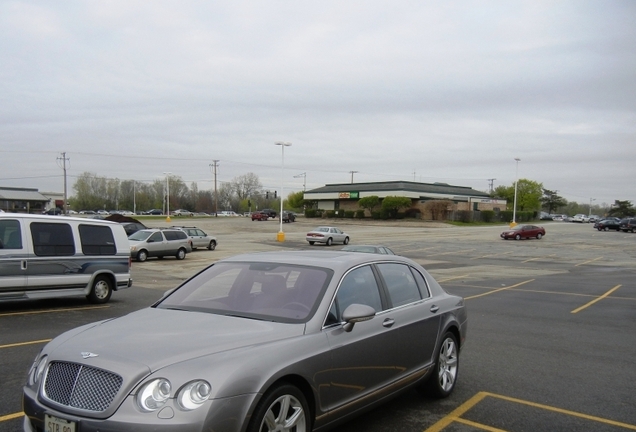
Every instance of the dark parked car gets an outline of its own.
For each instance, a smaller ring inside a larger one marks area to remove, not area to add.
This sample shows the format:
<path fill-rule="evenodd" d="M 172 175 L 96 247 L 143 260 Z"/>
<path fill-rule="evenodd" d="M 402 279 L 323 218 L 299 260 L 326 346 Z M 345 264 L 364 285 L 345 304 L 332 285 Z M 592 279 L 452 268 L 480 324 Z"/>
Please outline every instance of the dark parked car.
<path fill-rule="evenodd" d="M 620 224 L 619 229 L 624 232 L 635 232 L 636 228 L 636 218 L 625 218 L 620 221 Z"/>
<path fill-rule="evenodd" d="M 48 215 L 60 215 L 62 214 L 62 210 L 59 208 L 53 208 L 43 212 L 43 214 Z"/>
<path fill-rule="evenodd" d="M 262 212 L 253 212 L 251 215 L 251 220 L 254 221 L 267 221 L 269 217 L 270 216 L 266 213 Z"/>
<path fill-rule="evenodd" d="M 163 215 L 163 211 L 160 209 L 152 209 L 145 212 L 144 213 L 144 214 L 149 215 Z"/>
<path fill-rule="evenodd" d="M 517 240 L 533 238 L 540 239 L 546 234 L 545 230 L 543 227 L 531 225 L 518 225 L 501 233 L 500 236 L 503 239 L 515 239 Z"/>
<path fill-rule="evenodd" d="M 283 211 L 283 222 L 288 223 L 295 222 L 296 216 L 293 212 L 285 211 Z"/>
<path fill-rule="evenodd" d="M 414 261 L 397 256 L 297 250 L 241 255 L 216 262 L 170 292 L 151 307 L 71 330 L 47 343 L 36 356 L 23 389 L 24 430 L 32 431 L 213 431 L 217 432 L 258 431 L 304 432 L 324 430 L 412 387 L 441 398 L 452 394 L 458 375 L 459 357 L 466 338 L 467 316 L 463 298 L 445 292 L 429 273 Z"/>
<path fill-rule="evenodd" d="M 276 218 L 277 214 L 277 213 L 275 210 L 271 209 L 265 209 L 261 210 L 261 212 L 266 214 L 271 218 Z"/>
<path fill-rule="evenodd" d="M 138 231 L 147 228 L 145 225 L 139 222 L 122 222 L 121 225 L 123 226 L 127 236 L 129 236 Z"/>
<path fill-rule="evenodd" d="M 604 219 L 606 220 L 597 221 L 599 222 L 595 223 L 595 227 L 600 231 L 605 231 L 614 230 L 619 231 L 620 229 L 620 223 L 617 221 L 613 219 Z"/>

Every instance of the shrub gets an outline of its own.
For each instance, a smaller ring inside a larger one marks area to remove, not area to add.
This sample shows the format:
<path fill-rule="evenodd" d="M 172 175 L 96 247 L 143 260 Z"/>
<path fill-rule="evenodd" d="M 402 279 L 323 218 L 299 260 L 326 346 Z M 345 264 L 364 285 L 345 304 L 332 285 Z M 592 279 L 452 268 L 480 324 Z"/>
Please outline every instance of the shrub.
<path fill-rule="evenodd" d="M 421 218 L 421 210 L 417 208 L 410 208 L 405 211 L 404 216 L 407 218 Z"/>
<path fill-rule="evenodd" d="M 348 211 L 344 211 L 344 217 L 347 218 L 354 218 L 355 214 L 355 211 L 351 211 L 347 210 Z"/>
<path fill-rule="evenodd" d="M 333 210 L 328 210 L 324 213 L 326 214 L 326 218 L 332 218 L 336 217 L 335 211 Z"/>
<path fill-rule="evenodd" d="M 365 218 L 365 211 L 363 210 L 357 210 L 355 213 L 355 217 L 359 219 L 361 219 Z"/>
<path fill-rule="evenodd" d="M 306 209 L 305 212 L 305 217 L 309 218 L 313 218 L 317 217 L 317 211 L 314 209 Z"/>
<path fill-rule="evenodd" d="M 495 212 L 492 210 L 484 210 L 482 211 L 481 212 L 481 220 L 484 222 L 489 223 L 494 221 L 495 216 Z"/>

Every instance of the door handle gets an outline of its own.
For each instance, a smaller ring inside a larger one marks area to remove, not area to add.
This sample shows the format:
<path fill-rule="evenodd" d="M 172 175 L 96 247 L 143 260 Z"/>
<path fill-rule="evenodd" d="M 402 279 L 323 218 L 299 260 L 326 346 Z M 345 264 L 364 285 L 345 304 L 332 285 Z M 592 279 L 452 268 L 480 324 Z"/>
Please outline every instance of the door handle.
<path fill-rule="evenodd" d="M 22 260 L 21 263 L 21 270 L 27 270 L 27 262 L 26 260 Z"/>
<path fill-rule="evenodd" d="M 388 328 L 392 327 L 395 323 L 395 320 L 390 318 L 386 318 L 388 319 L 385 319 L 382 325 L 387 328 Z"/>
<path fill-rule="evenodd" d="M 434 313 L 436 313 L 439 309 L 440 308 L 436 305 L 432 305 L 434 306 L 431 306 L 430 311 Z"/>

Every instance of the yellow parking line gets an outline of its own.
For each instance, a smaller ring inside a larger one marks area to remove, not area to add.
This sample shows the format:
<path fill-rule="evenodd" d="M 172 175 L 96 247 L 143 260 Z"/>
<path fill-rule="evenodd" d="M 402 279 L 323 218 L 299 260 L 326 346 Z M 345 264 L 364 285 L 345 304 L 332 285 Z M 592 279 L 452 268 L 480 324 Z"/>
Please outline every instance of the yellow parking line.
<path fill-rule="evenodd" d="M 446 279 L 438 280 L 438 283 L 441 283 L 453 280 L 458 279 L 469 277 L 469 275 L 460 275 L 462 276 L 451 277 Z"/>
<path fill-rule="evenodd" d="M 486 392 L 479 392 L 474 396 L 454 410 L 446 416 L 430 427 L 424 432 L 439 432 L 441 431 L 455 421 L 462 415 L 471 409 L 488 395 Z"/>
<path fill-rule="evenodd" d="M 573 314 L 577 313 L 582 310 L 583 310 L 597 302 L 608 296 L 622 286 L 623 285 L 619 284 L 601 296 L 580 307 L 576 309 L 571 312 Z"/>
<path fill-rule="evenodd" d="M 10 348 L 35 344 L 46 343 L 52 340 L 53 339 L 46 339 L 42 340 L 39 340 L 26 342 L 16 343 L 4 345 L 0 345 L 0 349 Z"/>
<path fill-rule="evenodd" d="M 512 289 L 530 282 L 534 281 L 536 279 L 531 279 L 511 286 L 498 289 L 490 291 L 485 293 L 472 296 L 463 298 L 466 300 L 480 297 L 488 295 L 502 291 Z"/>
<path fill-rule="evenodd" d="M 597 257 L 597 258 L 580 263 L 575 265 L 575 266 L 579 266 L 583 265 L 599 260 L 603 258 L 604 257 Z"/>
<path fill-rule="evenodd" d="M 557 254 L 552 254 L 542 257 L 540 257 L 532 258 L 521 262 L 524 263 L 529 262 L 535 260 L 537 260 L 554 256 Z"/>
<path fill-rule="evenodd" d="M 24 416 L 24 412 L 17 412 L 19 413 L 15 413 L 7 415 L 0 416 L 0 422 L 2 422 L 10 420 Z"/>
<path fill-rule="evenodd" d="M 479 259 L 489 257 L 494 257 L 502 255 L 505 255 L 513 253 L 513 251 L 508 252 L 496 254 L 492 254 L 476 257 L 470 259 L 472 260 Z"/>
<path fill-rule="evenodd" d="M 111 306 L 106 305 L 104 306 L 90 306 L 86 307 L 72 308 L 52 309 L 48 310 L 32 311 L 16 312 L 10 313 L 0 314 L 0 317 L 7 316 L 23 315 L 38 314 L 46 313 L 63 312 L 69 311 L 88 310 L 97 309 L 108 308 Z"/>
<path fill-rule="evenodd" d="M 461 418 L 457 418 L 456 421 L 463 424 L 491 432 L 508 432 L 502 429 L 492 427 Z"/>

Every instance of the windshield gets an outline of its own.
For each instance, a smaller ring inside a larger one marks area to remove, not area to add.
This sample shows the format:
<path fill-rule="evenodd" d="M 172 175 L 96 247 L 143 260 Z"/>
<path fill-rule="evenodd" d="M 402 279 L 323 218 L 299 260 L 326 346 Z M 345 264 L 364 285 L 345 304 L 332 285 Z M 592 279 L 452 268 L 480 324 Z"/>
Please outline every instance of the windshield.
<path fill-rule="evenodd" d="M 279 322 L 306 322 L 316 310 L 333 273 L 330 269 L 275 263 L 227 263 L 223 262 L 214 265 L 203 271 L 180 287 L 159 303 L 156 307 L 167 309 L 173 308 L 235 316 Z"/>
<path fill-rule="evenodd" d="M 151 231 L 150 231 L 141 230 L 134 233 L 128 237 L 129 240 L 142 241 L 146 240 L 152 233 Z"/>

